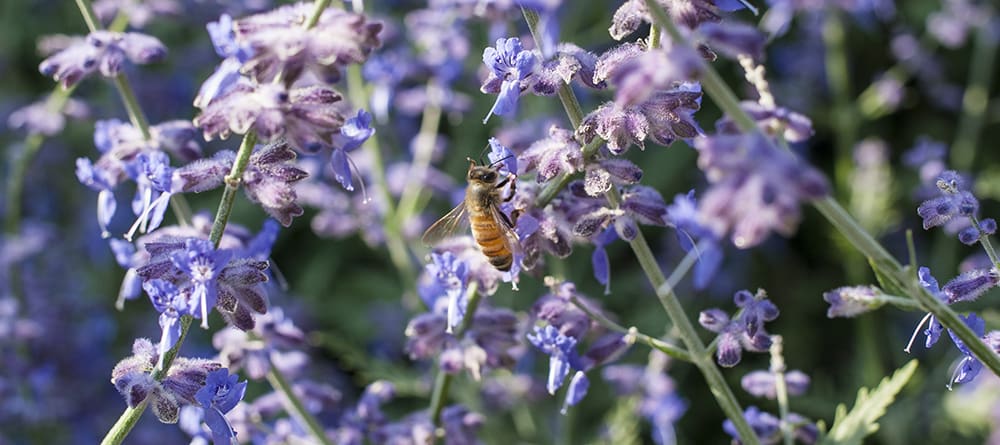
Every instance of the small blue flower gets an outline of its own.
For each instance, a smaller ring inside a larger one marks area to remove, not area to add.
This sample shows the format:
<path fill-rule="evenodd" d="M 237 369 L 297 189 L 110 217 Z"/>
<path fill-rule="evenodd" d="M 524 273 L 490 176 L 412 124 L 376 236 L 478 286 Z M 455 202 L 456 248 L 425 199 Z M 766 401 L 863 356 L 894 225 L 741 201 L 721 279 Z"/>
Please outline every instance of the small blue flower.
<path fill-rule="evenodd" d="M 484 50 L 483 57 L 484 64 L 492 71 L 492 76 L 502 81 L 500 92 L 495 103 L 483 121 L 484 125 L 492 114 L 511 116 L 516 110 L 519 97 L 521 93 L 521 83 L 531 74 L 537 63 L 534 53 L 524 50 L 518 38 L 501 39 L 496 40 L 496 47 L 488 47 Z"/>
<path fill-rule="evenodd" d="M 548 392 L 554 395 L 572 369 L 579 369 L 579 358 L 575 349 L 577 339 L 561 334 L 553 325 L 548 325 L 543 328 L 535 326 L 533 333 L 527 336 L 528 340 L 534 345 L 550 356 L 550 364 L 547 385 Z"/>
<path fill-rule="evenodd" d="M 983 365 L 971 352 L 961 339 L 959 339 L 949 328 L 948 333 L 955 345 L 964 356 L 959 362 L 947 387 L 950 390 L 955 383 L 964 383 L 971 382 L 978 374 L 982 370 Z M 985 332 L 985 321 L 974 313 L 970 313 L 968 316 L 960 317 L 967 326 L 976 333 L 977 337 L 983 337 Z"/>
<path fill-rule="evenodd" d="M 359 109 L 356 116 L 348 119 L 340 129 L 339 136 L 335 136 L 333 152 L 331 156 L 331 166 L 336 180 L 348 191 L 354 191 L 351 171 L 352 163 L 347 154 L 360 146 L 375 133 L 375 129 L 371 126 L 372 120 L 372 115 L 363 109 Z"/>
<path fill-rule="evenodd" d="M 619 238 L 614 226 L 610 226 L 594 238 L 595 249 L 591 257 L 594 277 L 597 281 L 605 286 L 605 295 L 610 294 L 610 262 L 605 247 L 612 242 Z"/>
<path fill-rule="evenodd" d="M 966 190 L 963 178 L 957 172 L 949 170 L 941 173 L 935 184 L 942 195 L 925 201 L 918 207 L 917 212 L 923 221 L 923 226 L 925 230 L 945 224 L 955 217 L 967 217 L 974 216 L 978 210 L 979 205 L 977 200 L 970 191 Z"/>
<path fill-rule="evenodd" d="M 164 152 L 154 151 L 140 153 L 133 162 L 126 165 L 126 172 L 137 184 L 136 194 L 132 202 L 133 212 L 137 215 L 137 219 L 125 236 L 130 241 L 138 229 L 145 233 L 156 229 L 161 223 L 173 192 L 172 183 L 173 170 L 169 164 L 169 158 Z"/>
<path fill-rule="evenodd" d="M 447 325 L 446 332 L 451 333 L 454 327 L 459 325 L 464 317 L 467 303 L 465 296 L 465 290 L 467 286 L 469 277 L 467 263 L 457 257 L 451 252 L 440 253 L 435 252 L 431 254 L 432 262 L 426 266 L 426 272 L 431 278 L 431 283 L 422 287 L 421 295 L 428 307 L 433 312 L 438 305 L 439 297 L 447 296 Z"/>
<path fill-rule="evenodd" d="M 711 229 L 701 224 L 698 211 L 694 190 L 685 195 L 681 194 L 676 195 L 673 204 L 667 207 L 667 216 L 676 230 L 676 235 L 681 246 L 686 252 L 697 249 L 698 260 L 693 271 L 693 284 L 696 289 L 704 289 L 715 275 L 723 259 L 722 248 Z"/>
<path fill-rule="evenodd" d="M 770 336 L 764 329 L 764 323 L 776 319 L 779 313 L 778 309 L 767 297 L 766 293 L 759 289 L 756 295 L 744 290 L 740 290 L 734 296 L 734 303 L 743 310 L 739 317 L 732 319 L 723 311 L 715 308 L 702 311 L 699 316 L 699 322 L 704 328 L 720 334 L 717 351 L 717 361 L 721 367 L 734 367 L 740 361 L 743 350 L 758 352 L 766 351 L 770 346 L 772 341 Z"/>
<path fill-rule="evenodd" d="M 565 400 L 560 412 L 565 415 L 569 407 L 578 404 L 587 394 L 589 387 L 589 380 L 583 371 L 577 371 L 569 384 Z"/>
<path fill-rule="evenodd" d="M 86 186 L 94 190 L 99 192 L 97 202 L 97 220 L 102 232 L 102 237 L 107 238 L 110 236 L 108 226 L 116 210 L 117 205 L 113 191 L 114 184 L 116 180 L 112 173 L 107 170 L 94 165 L 89 159 L 83 158 L 79 158 L 76 162 L 76 174 L 79 181 Z"/>
<path fill-rule="evenodd" d="M 517 174 L 518 170 L 517 162 L 517 158 L 509 148 L 500 143 L 498 139 L 494 138 L 490 138 L 488 142 L 490 147 L 490 150 L 487 155 L 492 164 L 500 163 L 500 170 L 500 175 Z"/>
<path fill-rule="evenodd" d="M 197 318 L 202 318 L 202 328 L 208 328 L 208 311 L 215 306 L 218 296 L 218 279 L 222 270 L 229 262 L 232 252 L 225 250 L 216 250 L 210 241 L 202 239 L 188 239 L 183 250 L 175 252 L 170 256 L 173 264 L 190 278 L 192 286 L 187 312 Z"/>
<path fill-rule="evenodd" d="M 238 376 L 229 374 L 228 369 L 223 368 L 209 373 L 204 387 L 195 394 L 195 398 L 205 411 L 204 420 L 212 432 L 214 444 L 230 444 L 235 440 L 236 433 L 223 415 L 233 409 L 239 401 L 243 399 L 247 385 L 246 381 L 238 382 Z"/>
<path fill-rule="evenodd" d="M 191 315 L 187 302 L 183 295 L 175 285 L 167 281 L 159 279 L 144 282 L 143 287 L 149 296 L 155 309 L 160 313 L 159 322 L 162 332 L 158 348 L 159 361 L 156 368 L 162 367 L 164 355 L 175 345 L 179 338 L 181 333 L 180 319 L 182 315 Z"/>

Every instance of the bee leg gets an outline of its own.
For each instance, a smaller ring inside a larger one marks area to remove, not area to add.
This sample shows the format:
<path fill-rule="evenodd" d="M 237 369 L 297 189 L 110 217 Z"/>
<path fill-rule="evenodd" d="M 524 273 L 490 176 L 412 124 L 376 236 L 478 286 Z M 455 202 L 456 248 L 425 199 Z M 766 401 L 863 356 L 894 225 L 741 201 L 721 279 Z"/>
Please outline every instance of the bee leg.
<path fill-rule="evenodd" d="M 507 177 L 495 185 L 495 188 L 499 189 L 508 184 L 510 184 L 509 192 L 507 196 L 503 198 L 503 202 L 508 202 L 513 198 L 516 193 L 516 174 L 509 174 Z"/>

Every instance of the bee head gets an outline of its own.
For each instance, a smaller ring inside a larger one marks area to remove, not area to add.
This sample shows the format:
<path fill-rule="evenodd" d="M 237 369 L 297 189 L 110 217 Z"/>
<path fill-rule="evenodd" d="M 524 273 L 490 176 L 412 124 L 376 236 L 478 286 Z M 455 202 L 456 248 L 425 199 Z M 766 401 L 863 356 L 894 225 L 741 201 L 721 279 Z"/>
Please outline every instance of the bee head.
<path fill-rule="evenodd" d="M 492 183 L 496 181 L 498 177 L 498 173 L 496 169 L 488 166 L 479 166 L 474 163 L 468 169 L 467 180 L 472 181 L 477 181 L 481 182 Z"/>

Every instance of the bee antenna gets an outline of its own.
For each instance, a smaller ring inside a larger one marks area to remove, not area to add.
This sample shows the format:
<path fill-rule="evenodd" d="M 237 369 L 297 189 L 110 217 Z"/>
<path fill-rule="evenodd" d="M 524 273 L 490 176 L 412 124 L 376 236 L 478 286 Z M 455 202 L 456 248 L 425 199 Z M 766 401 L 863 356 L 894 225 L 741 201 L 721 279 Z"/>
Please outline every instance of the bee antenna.
<path fill-rule="evenodd" d="M 481 152 L 479 157 L 480 163 L 484 165 L 488 163 L 483 161 L 484 157 L 489 149 L 490 149 L 490 145 L 488 143 Z"/>
<path fill-rule="evenodd" d="M 470 157 L 466 157 L 466 159 L 469 163 L 470 161 L 470 167 L 478 165 L 476 161 Z"/>
<path fill-rule="evenodd" d="M 492 168 L 493 166 L 498 164 L 508 159 L 514 158 L 516 156 L 512 154 L 510 155 L 505 157 L 489 164 L 488 166 Z"/>

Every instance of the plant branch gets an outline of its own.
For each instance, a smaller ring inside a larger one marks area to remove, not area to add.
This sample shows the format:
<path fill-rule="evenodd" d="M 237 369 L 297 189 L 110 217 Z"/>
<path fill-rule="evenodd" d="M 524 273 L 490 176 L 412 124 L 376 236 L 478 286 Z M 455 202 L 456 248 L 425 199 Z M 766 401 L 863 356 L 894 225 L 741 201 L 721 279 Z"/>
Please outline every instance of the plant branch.
<path fill-rule="evenodd" d="M 432 392 L 429 409 L 430 415 L 433 425 L 437 428 L 441 426 L 441 416 L 448 394 L 452 378 L 451 374 L 449 374 L 439 369 Z M 481 298 L 481 294 L 477 292 L 478 284 L 476 281 L 472 281 L 469 286 L 466 293 L 467 304 L 465 313 L 462 320 L 454 334 L 455 338 L 461 339 L 467 329 L 471 324 Z"/>

